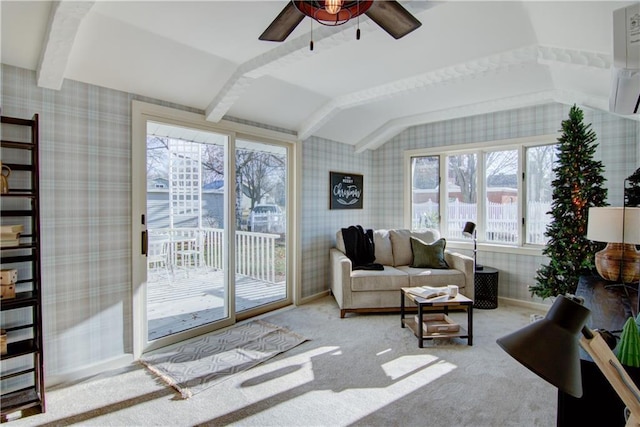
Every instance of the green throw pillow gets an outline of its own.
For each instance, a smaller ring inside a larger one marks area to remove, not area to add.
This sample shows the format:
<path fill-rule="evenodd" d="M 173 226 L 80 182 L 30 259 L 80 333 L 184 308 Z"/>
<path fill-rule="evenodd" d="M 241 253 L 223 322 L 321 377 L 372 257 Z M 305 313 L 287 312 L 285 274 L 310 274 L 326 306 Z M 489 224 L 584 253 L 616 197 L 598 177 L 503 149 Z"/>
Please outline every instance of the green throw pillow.
<path fill-rule="evenodd" d="M 418 268 L 448 269 L 449 267 L 444 257 L 444 252 L 446 244 L 446 240 L 442 238 L 430 244 L 428 244 L 411 236 L 410 240 L 413 254 L 413 262 L 411 267 Z"/>

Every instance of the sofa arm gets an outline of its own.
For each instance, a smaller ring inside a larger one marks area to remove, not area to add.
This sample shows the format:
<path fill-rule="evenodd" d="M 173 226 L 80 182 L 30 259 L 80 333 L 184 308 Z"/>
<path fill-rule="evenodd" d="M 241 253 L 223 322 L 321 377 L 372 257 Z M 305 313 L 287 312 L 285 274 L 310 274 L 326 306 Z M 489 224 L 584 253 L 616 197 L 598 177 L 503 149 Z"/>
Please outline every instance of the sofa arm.
<path fill-rule="evenodd" d="M 474 260 L 470 257 L 459 253 L 453 252 L 445 251 L 445 259 L 451 268 L 462 271 L 465 275 L 465 288 L 463 294 L 470 299 L 474 299 Z"/>
<path fill-rule="evenodd" d="M 330 262 L 331 290 L 341 310 L 342 309 L 351 307 L 351 274 L 352 264 L 350 259 L 342 252 L 336 248 L 330 248 Z"/>

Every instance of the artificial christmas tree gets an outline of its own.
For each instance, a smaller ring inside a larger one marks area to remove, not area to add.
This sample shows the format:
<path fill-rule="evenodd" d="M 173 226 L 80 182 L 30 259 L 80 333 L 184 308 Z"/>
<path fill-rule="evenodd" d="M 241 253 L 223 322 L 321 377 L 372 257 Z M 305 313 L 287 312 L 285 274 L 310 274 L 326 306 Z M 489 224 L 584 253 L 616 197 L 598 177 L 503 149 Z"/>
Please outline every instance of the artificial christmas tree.
<path fill-rule="evenodd" d="M 594 268 L 594 253 L 603 246 L 586 238 L 589 207 L 606 206 L 607 189 L 602 186 L 605 180 L 602 174 L 604 168 L 602 162 L 593 160 L 593 156 L 598 145 L 595 141 L 597 137 L 590 125 L 583 124 L 583 111 L 574 105 L 570 110 L 568 119 L 562 122 L 562 134 L 558 141 L 558 160 L 553 169 L 555 177 L 552 183 L 553 189 L 551 211 L 552 220 L 545 232 L 548 242 L 542 253 L 549 257 L 549 264 L 541 267 L 537 272 L 536 285 L 530 287 L 531 294 L 544 298 L 570 293 L 575 293 L 580 275 Z"/>

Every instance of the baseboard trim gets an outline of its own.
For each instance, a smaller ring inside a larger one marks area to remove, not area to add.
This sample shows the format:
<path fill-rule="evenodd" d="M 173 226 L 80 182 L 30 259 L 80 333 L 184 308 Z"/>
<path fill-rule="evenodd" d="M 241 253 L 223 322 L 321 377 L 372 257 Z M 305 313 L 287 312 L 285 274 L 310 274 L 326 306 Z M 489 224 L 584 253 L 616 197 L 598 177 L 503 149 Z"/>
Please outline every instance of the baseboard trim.
<path fill-rule="evenodd" d="M 325 297 L 330 294 L 330 290 L 326 290 L 319 293 L 308 296 L 300 299 L 299 303 L 296 305 L 301 305 L 306 304 L 318 299 Z"/>
<path fill-rule="evenodd" d="M 60 386 L 86 379 L 96 375 L 102 374 L 106 371 L 110 370 L 123 368 L 131 365 L 134 361 L 132 354 L 124 354 L 93 365 L 83 367 L 79 369 L 59 374 L 49 375 L 45 375 L 45 387 Z"/>
<path fill-rule="evenodd" d="M 499 302 L 502 302 L 508 305 L 517 306 L 525 308 L 537 310 L 547 312 L 551 306 L 551 304 L 539 303 L 540 302 L 527 301 L 516 299 L 501 297 L 499 297 Z"/>

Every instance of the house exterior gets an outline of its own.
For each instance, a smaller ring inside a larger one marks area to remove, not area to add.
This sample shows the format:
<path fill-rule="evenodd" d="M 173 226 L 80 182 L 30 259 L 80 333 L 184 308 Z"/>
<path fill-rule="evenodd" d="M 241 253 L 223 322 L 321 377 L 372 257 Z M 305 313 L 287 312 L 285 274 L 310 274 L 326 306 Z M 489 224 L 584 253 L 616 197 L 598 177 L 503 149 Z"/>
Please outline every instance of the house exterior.
<path fill-rule="evenodd" d="M 169 195 L 169 187 L 166 179 L 159 178 L 151 182 L 147 189 L 148 229 L 170 228 L 169 209 L 170 198 Z M 205 185 L 202 190 L 202 221 L 208 228 L 222 228 L 224 225 L 223 198 L 223 191 L 219 186 Z M 174 222 L 174 227 L 198 227 L 197 220 L 187 220 Z"/>

